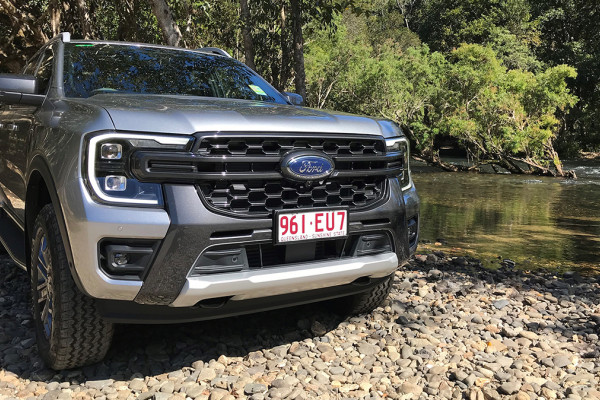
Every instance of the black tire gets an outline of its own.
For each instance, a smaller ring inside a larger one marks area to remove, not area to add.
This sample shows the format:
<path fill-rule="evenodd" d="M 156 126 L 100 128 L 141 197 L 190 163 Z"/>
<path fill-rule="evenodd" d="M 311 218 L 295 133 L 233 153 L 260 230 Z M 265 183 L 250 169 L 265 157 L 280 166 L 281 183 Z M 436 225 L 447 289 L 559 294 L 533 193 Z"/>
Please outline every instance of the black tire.
<path fill-rule="evenodd" d="M 364 292 L 334 300 L 333 304 L 334 310 L 344 315 L 349 315 L 351 316 L 370 313 L 382 304 L 387 298 L 392 288 L 394 275 L 390 275 L 375 286 Z"/>
<path fill-rule="evenodd" d="M 110 346 L 113 334 L 113 325 L 103 320 L 98 313 L 94 300 L 80 292 L 71 276 L 60 231 L 52 204 L 48 204 L 42 208 L 35 221 L 32 238 L 30 274 L 31 280 L 32 310 L 39 354 L 47 366 L 56 370 L 75 368 L 101 361 L 105 356 Z"/>

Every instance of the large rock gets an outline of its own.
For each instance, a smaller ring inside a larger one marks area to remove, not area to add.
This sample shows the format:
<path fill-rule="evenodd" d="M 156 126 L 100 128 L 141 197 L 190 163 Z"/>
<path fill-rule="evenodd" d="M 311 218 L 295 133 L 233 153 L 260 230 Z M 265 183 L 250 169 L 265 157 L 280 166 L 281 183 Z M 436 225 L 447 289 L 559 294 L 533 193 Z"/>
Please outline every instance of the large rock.
<path fill-rule="evenodd" d="M 405 382 L 399 387 L 399 392 L 403 394 L 412 394 L 416 396 L 417 397 L 422 393 L 423 389 L 418 385 L 412 383 L 406 382 Z"/>
<path fill-rule="evenodd" d="M 210 368 L 206 367 L 201 370 L 197 378 L 198 381 L 210 381 L 216 377 L 216 371 L 212 368 Z"/>
<path fill-rule="evenodd" d="M 358 350 L 360 354 L 367 355 L 367 356 L 372 355 L 378 354 L 380 352 L 380 348 L 378 346 L 368 343 L 362 342 L 358 344 L 357 349 Z"/>
<path fill-rule="evenodd" d="M 555 356 L 552 358 L 553 365 L 558 368 L 562 368 L 567 366 L 571 364 L 571 360 L 570 360 L 569 356 L 568 356 L 564 354 L 560 354 Z"/>
<path fill-rule="evenodd" d="M 263 393 L 267 391 L 267 387 L 263 384 L 257 383 L 249 383 L 251 384 L 247 384 L 244 388 L 244 393 L 248 395 L 251 395 L 257 393 Z"/>
<path fill-rule="evenodd" d="M 520 382 L 516 381 L 509 381 L 511 382 L 506 382 L 502 384 L 499 388 L 499 391 L 501 394 L 510 395 L 515 393 L 518 392 L 521 387 L 522 386 Z"/>

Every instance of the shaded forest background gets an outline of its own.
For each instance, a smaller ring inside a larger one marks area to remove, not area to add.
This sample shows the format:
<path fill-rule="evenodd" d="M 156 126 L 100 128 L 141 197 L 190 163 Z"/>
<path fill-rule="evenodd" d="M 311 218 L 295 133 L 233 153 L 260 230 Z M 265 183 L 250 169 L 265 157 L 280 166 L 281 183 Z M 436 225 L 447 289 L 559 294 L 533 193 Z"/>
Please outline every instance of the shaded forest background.
<path fill-rule="evenodd" d="M 0 0 L 0 72 L 18 72 L 33 53 L 50 38 L 62 31 L 71 31 L 74 38 L 119 40 L 160 43 L 191 48 L 210 46 L 221 47 L 262 75 L 279 90 L 294 91 L 304 96 L 308 106 L 385 117 L 398 122 L 412 139 L 416 156 L 449 169 L 457 169 L 439 158 L 440 149 L 449 144 L 460 148 L 473 162 L 472 170 L 489 163 L 512 172 L 563 175 L 560 159 L 600 150 L 600 2 L 579 0 L 258 0 Z"/>

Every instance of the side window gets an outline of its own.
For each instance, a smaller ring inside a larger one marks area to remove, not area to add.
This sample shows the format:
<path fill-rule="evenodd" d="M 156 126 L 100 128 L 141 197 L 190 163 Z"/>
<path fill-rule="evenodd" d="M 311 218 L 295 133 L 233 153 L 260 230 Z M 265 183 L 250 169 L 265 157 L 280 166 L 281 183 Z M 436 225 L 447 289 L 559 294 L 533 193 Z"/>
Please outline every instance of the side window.
<path fill-rule="evenodd" d="M 39 67 L 35 75 L 39 81 L 40 89 L 39 93 L 43 94 L 47 93 L 50 86 L 52 74 L 53 73 L 54 55 L 53 49 L 50 46 L 44 53 Z"/>

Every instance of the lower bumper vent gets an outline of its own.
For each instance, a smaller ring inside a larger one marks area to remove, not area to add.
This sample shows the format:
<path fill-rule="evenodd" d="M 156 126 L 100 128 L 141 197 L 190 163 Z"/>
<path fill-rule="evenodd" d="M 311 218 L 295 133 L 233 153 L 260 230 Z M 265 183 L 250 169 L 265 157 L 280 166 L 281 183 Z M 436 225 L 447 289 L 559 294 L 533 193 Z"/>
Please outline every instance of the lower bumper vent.
<path fill-rule="evenodd" d="M 204 252 L 198 259 L 189 276 L 196 276 L 253 270 L 305 262 L 314 262 L 364 256 L 394 251 L 388 233 L 375 233 L 373 234 L 353 235 L 346 239 L 337 239 L 303 243 L 280 245 L 275 245 L 271 243 L 214 246 Z"/>

